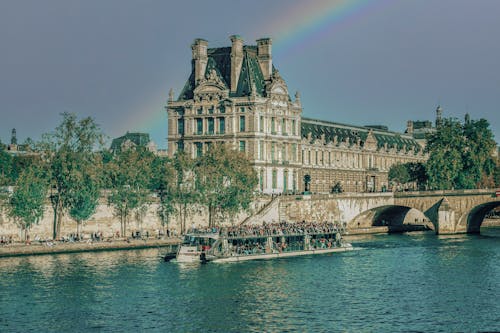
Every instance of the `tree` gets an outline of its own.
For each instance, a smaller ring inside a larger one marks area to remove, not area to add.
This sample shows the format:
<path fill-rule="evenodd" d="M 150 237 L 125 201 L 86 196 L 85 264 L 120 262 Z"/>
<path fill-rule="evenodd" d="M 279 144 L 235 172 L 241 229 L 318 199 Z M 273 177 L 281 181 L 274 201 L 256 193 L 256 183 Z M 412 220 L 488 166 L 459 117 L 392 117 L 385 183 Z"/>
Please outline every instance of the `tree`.
<path fill-rule="evenodd" d="M 176 212 L 175 207 L 175 171 L 173 163 L 170 159 L 161 157 L 155 157 L 152 166 L 152 174 L 151 189 L 157 194 L 159 201 L 157 212 L 163 228 L 163 232 L 165 233 L 165 227 L 169 228 L 170 216 Z"/>
<path fill-rule="evenodd" d="M 0 186 L 12 185 L 11 181 L 12 165 L 12 159 L 11 155 L 4 150 L 2 145 L 0 141 Z"/>
<path fill-rule="evenodd" d="M 15 189 L 9 201 L 9 215 L 21 229 L 24 239 L 28 241 L 29 231 L 32 225 L 36 224 L 43 218 L 44 206 L 47 193 L 47 182 L 43 177 L 41 171 L 35 167 L 29 167 L 22 172 L 16 183 Z"/>
<path fill-rule="evenodd" d="M 425 164 L 418 162 L 408 162 L 410 163 L 405 163 L 405 165 L 408 171 L 409 177 L 409 181 L 412 182 L 416 182 L 419 190 L 425 189 L 428 179 L 427 172 L 425 166 Z"/>
<path fill-rule="evenodd" d="M 81 183 L 79 174 L 91 174 L 95 168 L 97 154 L 93 152 L 98 146 L 102 146 L 104 137 L 99 127 L 93 119 L 89 117 L 78 120 L 76 115 L 71 113 L 63 113 L 61 122 L 54 132 L 43 135 L 43 139 L 39 146 L 43 157 L 47 163 L 50 171 L 51 201 L 54 213 L 53 232 L 53 239 L 59 238 L 63 215 L 66 210 L 74 208 L 71 204 L 79 201 L 74 199 L 74 194 L 77 188 Z"/>
<path fill-rule="evenodd" d="M 208 209 L 209 228 L 216 226 L 216 218 L 222 219 L 227 215 L 234 215 L 240 211 L 248 209 L 253 198 L 253 193 L 258 183 L 256 173 L 244 153 L 228 150 L 222 145 L 216 145 L 211 147 L 208 151 L 197 160 L 196 175 L 196 187 L 201 194 L 201 203 L 205 205 Z"/>
<path fill-rule="evenodd" d="M 79 174 L 79 179 L 75 179 L 73 182 L 73 186 L 68 190 L 68 205 L 69 209 L 68 211 L 71 218 L 75 220 L 77 224 L 77 229 L 76 233 L 80 238 L 83 224 L 87 220 L 95 213 L 100 196 L 100 191 L 98 178 L 88 174 Z"/>
<path fill-rule="evenodd" d="M 436 132 L 429 135 L 426 150 L 429 154 L 429 158 L 426 164 L 426 168 L 430 187 L 436 189 L 468 189 L 481 187 L 485 186 L 485 179 L 493 180 L 494 164 L 492 153 L 496 145 L 488 122 L 483 119 L 477 121 L 469 120 L 464 124 L 455 119 L 444 119 Z"/>
<path fill-rule="evenodd" d="M 391 166 L 388 173 L 388 180 L 399 184 L 405 184 L 409 182 L 410 180 L 410 174 L 409 174 L 407 166 L 404 164 L 398 163 Z"/>
<path fill-rule="evenodd" d="M 136 212 L 135 216 L 140 218 L 140 214 L 149 203 L 148 198 L 150 194 L 151 166 L 154 155 L 143 147 L 133 147 L 133 148 L 122 150 L 116 154 L 110 162 L 105 166 L 111 187 L 107 202 L 114 208 L 116 216 L 120 219 L 121 227 L 121 235 L 125 237 L 127 230 L 127 226 L 129 222 L 131 214 Z"/>
<path fill-rule="evenodd" d="M 174 172 L 174 184 L 172 197 L 175 207 L 175 211 L 177 212 L 181 227 L 181 234 L 186 233 L 186 224 L 188 216 L 193 212 L 194 205 L 199 201 L 200 195 L 195 186 L 195 161 L 182 151 L 175 154 L 173 162 Z"/>

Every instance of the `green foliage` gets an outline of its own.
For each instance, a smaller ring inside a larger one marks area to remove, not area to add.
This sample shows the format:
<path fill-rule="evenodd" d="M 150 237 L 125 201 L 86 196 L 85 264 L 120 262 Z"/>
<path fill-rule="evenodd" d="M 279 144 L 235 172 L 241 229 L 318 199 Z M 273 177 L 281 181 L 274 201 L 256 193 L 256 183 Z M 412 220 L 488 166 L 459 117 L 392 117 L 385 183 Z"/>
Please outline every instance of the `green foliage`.
<path fill-rule="evenodd" d="M 253 193 L 258 183 L 257 176 L 255 171 L 244 154 L 240 152 L 232 151 L 227 150 L 224 145 L 216 145 L 211 147 L 206 153 L 197 160 L 196 175 L 196 187 L 201 194 L 201 203 L 208 207 L 209 215 L 209 227 L 215 226 L 215 218 L 221 218 L 227 215 L 235 215 L 238 211 L 248 209 L 253 197 Z"/>
<path fill-rule="evenodd" d="M 183 152 L 178 152 L 174 157 L 173 161 L 174 173 L 174 179 L 175 183 L 173 189 L 172 199 L 176 207 L 175 211 L 177 212 L 181 226 L 181 233 L 186 232 L 186 223 L 188 215 L 194 210 L 194 205 L 200 201 L 200 195 L 195 186 L 195 161 Z"/>
<path fill-rule="evenodd" d="M 425 189 L 428 179 L 428 177 L 426 169 L 425 164 L 418 162 L 410 162 L 405 164 L 406 168 L 407 168 L 410 179 L 410 182 L 416 182 L 419 189 Z"/>
<path fill-rule="evenodd" d="M 81 204 L 80 199 L 74 199 L 78 196 L 75 193 L 79 187 L 84 188 L 88 185 L 92 187 L 96 184 L 100 184 L 96 171 L 100 162 L 99 155 L 94 153 L 94 149 L 103 144 L 103 135 L 99 127 L 92 118 L 89 117 L 78 120 L 75 114 L 67 113 L 62 113 L 63 118 L 61 124 L 57 127 L 53 133 L 45 134 L 42 141 L 39 145 L 39 149 L 50 170 L 49 177 L 52 190 L 51 197 L 51 201 L 54 211 L 54 217 L 53 238 L 59 237 L 63 213 L 68 210 L 72 210 L 74 204 Z M 85 175 L 91 176 L 92 181 L 92 185 L 82 184 Z"/>
<path fill-rule="evenodd" d="M 79 173 L 75 173 L 76 179 L 73 180 L 73 186 L 68 191 L 68 210 L 69 214 L 77 223 L 77 235 L 81 235 L 81 225 L 86 221 L 94 214 L 98 205 L 100 194 L 98 179 L 97 175 Z"/>
<path fill-rule="evenodd" d="M 158 195 L 159 203 L 157 213 L 160 218 L 163 227 L 168 226 L 170 218 L 176 211 L 175 206 L 175 192 L 176 184 L 175 171 L 173 163 L 170 159 L 161 157 L 154 157 L 152 164 L 152 168 L 151 189 Z"/>
<path fill-rule="evenodd" d="M 12 185 L 11 179 L 12 169 L 12 158 L 10 154 L 8 154 L 0 145 L 0 186 Z"/>
<path fill-rule="evenodd" d="M 404 184 L 409 182 L 410 180 L 410 174 L 409 174 L 407 166 L 404 164 L 398 163 L 393 165 L 392 165 L 389 170 L 388 175 L 389 180 L 397 183 Z"/>
<path fill-rule="evenodd" d="M 435 189 L 469 189 L 489 186 L 493 181 L 493 174 L 495 167 L 492 153 L 496 146 L 491 130 L 489 128 L 489 123 L 483 119 L 476 121 L 469 121 L 464 124 L 454 119 L 444 119 L 442 124 L 437 131 L 429 136 L 426 151 L 429 152 L 429 158 L 426 164 L 426 168 L 429 179 L 429 187 Z"/>
<path fill-rule="evenodd" d="M 497 156 L 495 163 L 495 169 L 493 174 L 495 187 L 500 187 L 500 158 L 498 157 Z"/>
<path fill-rule="evenodd" d="M 134 148 L 123 150 L 116 154 L 110 162 L 106 164 L 106 173 L 110 183 L 110 194 L 108 197 L 108 203 L 114 208 L 116 217 L 119 217 L 121 224 L 121 235 L 126 236 L 127 227 L 131 214 L 134 212 L 136 217 L 141 218 L 145 206 L 149 203 L 148 199 L 150 192 L 151 179 L 152 175 L 151 165 L 154 157 L 152 153 L 142 147 Z"/>
<path fill-rule="evenodd" d="M 47 193 L 47 184 L 42 172 L 37 167 L 27 167 L 21 174 L 16 183 L 15 189 L 9 201 L 9 216 L 13 218 L 27 238 L 28 232 L 32 225 L 36 224 L 43 218 L 44 206 Z"/>

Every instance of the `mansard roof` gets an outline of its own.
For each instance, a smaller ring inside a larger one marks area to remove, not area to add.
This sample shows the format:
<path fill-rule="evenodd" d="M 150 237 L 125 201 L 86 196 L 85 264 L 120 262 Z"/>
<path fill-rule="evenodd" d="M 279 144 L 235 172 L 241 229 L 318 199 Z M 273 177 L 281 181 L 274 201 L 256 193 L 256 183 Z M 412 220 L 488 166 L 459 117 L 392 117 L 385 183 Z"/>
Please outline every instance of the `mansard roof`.
<path fill-rule="evenodd" d="M 237 97 L 250 96 L 253 92 L 258 96 L 264 96 L 266 83 L 257 58 L 257 46 L 246 46 L 243 46 L 243 61 L 236 91 L 230 93 L 229 97 Z M 219 48 L 209 48 L 207 51 L 208 60 L 206 68 L 205 75 L 209 74 L 214 70 L 227 87 L 230 87 L 231 79 L 231 47 L 223 47 Z M 195 81 L 194 70 L 192 70 L 189 78 L 179 96 L 178 100 L 188 100 L 193 98 L 195 86 Z"/>
<path fill-rule="evenodd" d="M 113 139 L 111 145 L 110 149 L 113 151 L 120 151 L 124 142 L 128 140 L 137 146 L 145 146 L 151 141 L 148 133 L 140 133 L 136 132 L 132 133 L 128 132 L 126 134 L 120 137 Z"/>
<path fill-rule="evenodd" d="M 359 141 L 360 146 L 364 146 L 370 134 L 374 136 L 377 142 L 377 148 L 383 148 L 387 143 L 387 148 L 395 147 L 399 150 L 403 148 L 412 149 L 416 152 L 421 151 L 422 147 L 412 136 L 371 127 L 348 125 L 334 122 L 318 120 L 307 118 L 302 118 L 301 127 L 301 132 L 302 138 L 306 139 L 310 138 L 312 142 L 324 138 L 325 143 L 332 142 L 340 143 L 348 140 L 351 144 L 355 144 Z"/>

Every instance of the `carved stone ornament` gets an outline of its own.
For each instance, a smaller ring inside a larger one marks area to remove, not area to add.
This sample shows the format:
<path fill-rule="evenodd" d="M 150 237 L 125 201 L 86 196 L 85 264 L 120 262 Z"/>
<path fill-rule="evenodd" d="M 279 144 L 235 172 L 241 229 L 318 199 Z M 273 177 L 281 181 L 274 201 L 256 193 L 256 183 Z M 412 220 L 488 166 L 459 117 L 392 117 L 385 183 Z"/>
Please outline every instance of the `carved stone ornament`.
<path fill-rule="evenodd" d="M 194 100 L 199 103 L 203 101 L 212 102 L 216 102 L 224 99 L 228 97 L 229 95 L 228 89 L 226 85 L 217 73 L 215 69 L 212 68 L 206 75 L 203 79 L 199 81 L 198 85 L 194 91 Z"/>

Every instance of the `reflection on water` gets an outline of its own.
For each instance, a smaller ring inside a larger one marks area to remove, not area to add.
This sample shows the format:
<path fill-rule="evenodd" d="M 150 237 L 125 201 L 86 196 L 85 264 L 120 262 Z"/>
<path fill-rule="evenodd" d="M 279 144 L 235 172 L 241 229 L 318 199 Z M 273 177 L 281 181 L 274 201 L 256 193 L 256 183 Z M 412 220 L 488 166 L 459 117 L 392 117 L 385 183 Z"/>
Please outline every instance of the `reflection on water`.
<path fill-rule="evenodd" d="M 227 264 L 194 265 L 166 263 L 159 259 L 161 250 L 141 250 L 9 258 L 0 259 L 0 332 L 37 330 L 46 331 L 176 331 L 187 332 L 336 331 L 457 331 L 500 330 L 500 306 L 498 300 L 500 293 L 500 228 L 483 230 L 483 235 L 464 235 L 436 236 L 431 233 L 392 235 L 369 235 L 349 239 L 364 250 L 346 253 Z"/>

